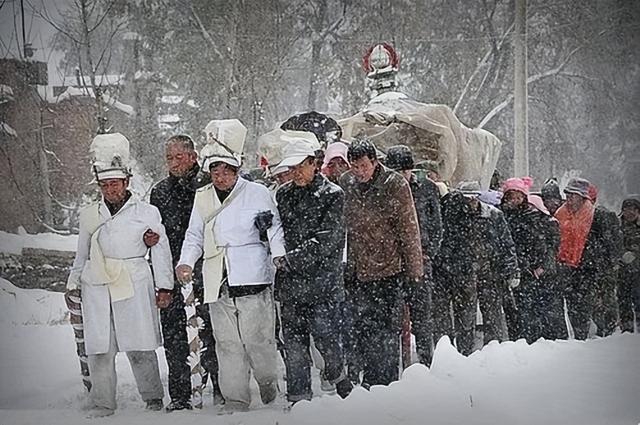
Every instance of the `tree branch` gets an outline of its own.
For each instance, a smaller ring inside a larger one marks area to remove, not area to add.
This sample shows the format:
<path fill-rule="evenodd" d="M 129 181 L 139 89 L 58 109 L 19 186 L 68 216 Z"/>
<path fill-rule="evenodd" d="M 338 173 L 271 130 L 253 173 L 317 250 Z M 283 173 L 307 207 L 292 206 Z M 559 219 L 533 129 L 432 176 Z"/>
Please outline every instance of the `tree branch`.
<path fill-rule="evenodd" d="M 221 61 L 226 61 L 226 57 L 218 48 L 210 33 L 206 29 L 198 15 L 192 3 L 190 9 L 195 20 L 204 38 L 211 46 L 214 52 L 218 56 Z"/>
<path fill-rule="evenodd" d="M 481 69 L 485 67 L 489 60 L 492 56 L 494 52 L 493 47 L 487 51 L 485 55 L 478 64 L 471 75 L 467 81 L 463 90 L 459 96 L 457 101 L 453 109 L 453 112 L 456 113 L 460 106 L 463 100 L 467 94 L 472 83 L 481 70 Z M 498 44 L 498 49 L 500 49 L 507 38 L 513 29 L 515 24 L 513 22 L 501 37 L 501 38 Z M 478 88 L 479 91 L 482 87 L 482 86 L 486 80 L 486 74 Z"/>
<path fill-rule="evenodd" d="M 549 77 L 559 75 L 568 62 L 583 46 L 579 46 L 571 51 L 559 65 L 554 68 L 527 78 L 527 86 L 533 83 Z M 504 109 L 513 101 L 514 97 L 513 93 L 508 95 L 504 101 L 497 105 L 490 111 L 485 116 L 481 121 L 477 128 L 482 128 L 492 119 Z"/>

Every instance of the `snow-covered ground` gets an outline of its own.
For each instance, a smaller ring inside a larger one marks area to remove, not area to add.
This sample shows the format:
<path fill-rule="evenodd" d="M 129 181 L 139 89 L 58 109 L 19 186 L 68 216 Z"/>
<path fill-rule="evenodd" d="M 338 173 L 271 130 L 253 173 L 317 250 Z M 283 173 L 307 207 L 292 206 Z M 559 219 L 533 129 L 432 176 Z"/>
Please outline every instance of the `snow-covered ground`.
<path fill-rule="evenodd" d="M 24 228 L 20 227 L 17 234 L 0 231 L 0 253 L 20 255 L 23 248 L 37 248 L 51 250 L 75 252 L 77 247 L 77 235 L 61 235 L 50 233 L 30 234 L 25 231 Z"/>
<path fill-rule="evenodd" d="M 432 369 L 415 365 L 406 370 L 402 380 L 387 387 L 375 387 L 368 391 L 358 388 L 344 401 L 334 395 L 325 395 L 298 404 L 289 412 L 283 412 L 284 400 L 279 400 L 275 406 L 257 408 L 251 412 L 218 417 L 208 392 L 203 411 L 165 413 L 145 411 L 125 356 L 118 356 L 118 412 L 111 418 L 89 420 L 82 409 L 86 402 L 79 374 L 72 329 L 65 321 L 64 302 L 61 294 L 17 288 L 5 280 L 0 280 L 0 410 L 0 425 L 34 424 L 51 425 L 68 425 L 88 423 L 174 425 L 206 424 L 373 424 L 629 424 L 640 424 L 640 334 L 626 334 L 587 341 L 542 341 L 529 346 L 523 341 L 512 343 L 493 343 L 468 358 L 462 357 L 444 340 L 438 344 Z M 166 365 L 159 349 L 162 376 L 166 380 Z"/>

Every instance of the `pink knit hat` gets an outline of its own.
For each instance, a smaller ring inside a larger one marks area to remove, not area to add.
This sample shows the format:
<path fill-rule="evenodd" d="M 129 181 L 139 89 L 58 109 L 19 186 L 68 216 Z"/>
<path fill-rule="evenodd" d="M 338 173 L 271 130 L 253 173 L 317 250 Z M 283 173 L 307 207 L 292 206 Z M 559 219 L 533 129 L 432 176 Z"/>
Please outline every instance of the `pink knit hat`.
<path fill-rule="evenodd" d="M 348 165 L 349 163 L 347 156 L 348 146 L 341 142 L 335 142 L 328 145 L 326 149 L 324 158 L 322 168 L 324 168 L 328 165 L 331 160 L 338 157 L 343 159 Z"/>
<path fill-rule="evenodd" d="M 546 208 L 542 199 L 540 196 L 536 195 L 529 194 L 528 197 L 528 203 L 532 205 L 537 209 L 547 215 L 551 215 L 547 208 Z"/>
<path fill-rule="evenodd" d="M 533 179 L 530 177 L 523 177 L 521 178 L 511 178 L 504 181 L 502 188 L 502 192 L 505 193 L 509 191 L 517 191 L 524 194 L 525 196 L 529 196 L 529 190 L 533 184 Z"/>

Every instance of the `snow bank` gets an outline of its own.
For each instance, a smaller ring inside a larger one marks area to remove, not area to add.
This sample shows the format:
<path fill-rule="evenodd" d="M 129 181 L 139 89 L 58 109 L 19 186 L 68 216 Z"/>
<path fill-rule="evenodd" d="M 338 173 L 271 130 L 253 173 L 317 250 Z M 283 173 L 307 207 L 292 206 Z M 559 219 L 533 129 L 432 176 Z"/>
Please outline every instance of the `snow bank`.
<path fill-rule="evenodd" d="M 216 416 L 209 389 L 205 390 L 205 408 L 201 411 L 166 413 L 145 411 L 125 355 L 117 356 L 118 384 L 118 410 L 114 416 L 93 423 L 157 425 L 201 425 L 206 423 L 256 425 L 369 424 L 463 424 L 558 425 L 563 424 L 596 425 L 638 424 L 640 417 L 640 368 L 638 364 L 640 334 L 617 334 L 607 338 L 585 341 L 539 341 L 529 346 L 523 341 L 490 344 L 468 357 L 461 356 L 445 338 L 438 343 L 432 369 L 416 364 L 406 370 L 401 380 L 387 387 L 373 387 L 370 392 L 358 387 L 345 401 L 334 395 L 317 396 L 310 402 L 300 402 L 288 413 L 283 411 L 284 399 L 278 399 L 273 405 L 229 416 Z M 82 408 L 86 403 L 80 376 L 71 326 L 66 324 L 25 326 L 18 323 L 22 320 L 0 320 L 0 406 L 3 424 L 30 424 L 69 425 L 89 423 Z M 62 307 L 62 295 L 19 290 L 6 281 L 0 281 L 2 290 L 0 300 L 3 316 L 16 314 L 33 315 L 37 311 L 51 311 Z M 158 350 L 161 372 L 166 387 L 167 370 L 162 350 Z M 15 296 L 15 306 L 6 300 Z"/>
<path fill-rule="evenodd" d="M 5 279 L 0 278 L 0 325 L 53 325 L 63 323 L 67 321 L 67 309 L 65 303 L 64 294 L 37 289 L 22 289 L 15 286 Z"/>
<path fill-rule="evenodd" d="M 62 235 L 51 233 L 29 234 L 20 226 L 17 234 L 0 231 L 0 252 L 3 253 L 20 255 L 23 248 L 38 248 L 52 250 L 75 252 L 77 247 L 77 235 Z"/>

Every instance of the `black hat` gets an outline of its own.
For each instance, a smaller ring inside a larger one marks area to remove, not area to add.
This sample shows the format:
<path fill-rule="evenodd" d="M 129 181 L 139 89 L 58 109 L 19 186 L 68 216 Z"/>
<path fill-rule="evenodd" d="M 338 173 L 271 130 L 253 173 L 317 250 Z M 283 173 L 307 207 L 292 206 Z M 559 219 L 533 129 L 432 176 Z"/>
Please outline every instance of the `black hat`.
<path fill-rule="evenodd" d="M 389 148 L 387 154 L 385 161 L 385 165 L 390 168 L 397 171 L 410 170 L 414 169 L 414 161 L 413 154 L 411 150 L 408 146 L 404 145 L 397 145 Z"/>
<path fill-rule="evenodd" d="M 556 178 L 553 177 L 546 180 L 543 185 L 541 189 L 541 197 L 544 199 L 558 199 L 562 200 L 563 199 L 561 194 L 560 189 L 558 182 Z"/>
<path fill-rule="evenodd" d="M 631 195 L 629 196 L 623 200 L 622 205 L 622 209 L 627 208 L 635 208 L 639 210 L 640 210 L 640 195 Z"/>

